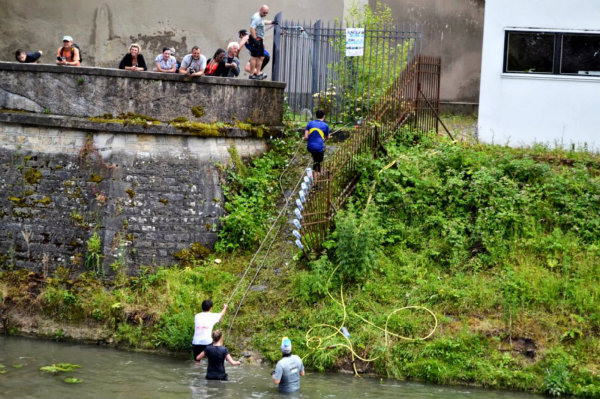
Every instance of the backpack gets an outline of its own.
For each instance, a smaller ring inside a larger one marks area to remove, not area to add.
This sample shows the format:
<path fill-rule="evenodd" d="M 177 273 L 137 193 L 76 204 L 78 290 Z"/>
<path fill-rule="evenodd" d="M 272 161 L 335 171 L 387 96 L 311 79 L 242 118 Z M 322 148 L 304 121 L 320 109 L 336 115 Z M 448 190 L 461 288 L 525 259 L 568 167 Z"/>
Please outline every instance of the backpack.
<path fill-rule="evenodd" d="M 71 49 L 71 53 L 73 53 L 73 48 L 77 48 L 79 53 L 80 59 L 80 63 L 83 63 L 82 52 L 80 47 L 75 43 L 73 43 Z M 62 58 L 63 55 L 64 47 L 62 47 L 60 53 Z"/>

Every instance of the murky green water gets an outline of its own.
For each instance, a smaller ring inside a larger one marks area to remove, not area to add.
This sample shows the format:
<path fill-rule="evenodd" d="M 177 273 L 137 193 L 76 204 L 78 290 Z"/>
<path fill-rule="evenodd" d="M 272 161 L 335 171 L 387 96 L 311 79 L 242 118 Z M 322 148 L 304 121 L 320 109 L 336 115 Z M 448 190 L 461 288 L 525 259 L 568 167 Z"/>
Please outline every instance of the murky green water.
<path fill-rule="evenodd" d="M 289 395 L 280 395 L 270 380 L 271 367 L 251 365 L 236 367 L 226 366 L 230 381 L 208 381 L 204 379 L 206 363 L 198 365 L 192 361 L 151 354 L 135 353 L 94 346 L 60 343 L 22 338 L 0 336 L 0 363 L 6 372 L 0 375 L 0 398 L 209 398 L 345 398 L 488 398 L 527 398 L 531 399 L 543 397 L 512 392 L 492 391 L 463 387 L 445 387 L 370 378 L 357 378 L 350 375 L 308 373 L 302 380 L 301 392 Z M 40 367 L 62 362 L 77 364 L 82 367 L 68 373 L 53 375 L 39 371 Z M 62 381 L 65 376 L 84 380 L 79 384 L 68 384 Z"/>

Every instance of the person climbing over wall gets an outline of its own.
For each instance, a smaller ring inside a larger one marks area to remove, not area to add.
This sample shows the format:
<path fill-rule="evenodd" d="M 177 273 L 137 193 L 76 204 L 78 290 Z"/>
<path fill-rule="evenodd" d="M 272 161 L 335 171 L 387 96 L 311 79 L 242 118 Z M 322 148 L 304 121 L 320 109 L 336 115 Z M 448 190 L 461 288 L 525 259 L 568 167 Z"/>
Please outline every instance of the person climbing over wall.
<path fill-rule="evenodd" d="M 193 356 L 195 360 L 201 352 L 209 345 L 213 342 L 211 337 L 213 326 L 218 323 L 225 314 L 228 307 L 227 303 L 223 306 L 223 310 L 219 313 L 212 313 L 213 304 L 212 300 L 208 299 L 202 302 L 202 312 L 196 314 L 194 318 L 195 328 L 192 344 Z"/>
<path fill-rule="evenodd" d="M 276 21 L 264 20 L 264 18 L 269 14 L 269 6 L 263 3 L 258 12 L 254 13 L 251 18 L 248 41 L 251 46 L 251 51 L 250 68 L 251 74 L 248 78 L 255 80 L 255 79 L 262 80 L 268 77 L 262 72 L 262 68 L 264 57 L 264 47 L 265 25 L 273 25 L 278 23 Z"/>
<path fill-rule="evenodd" d="M 325 116 L 325 112 L 322 110 L 316 110 L 316 119 L 308 123 L 305 130 L 304 139 L 307 140 L 307 149 L 311 154 L 313 158 L 313 172 L 320 173 L 321 171 L 321 163 L 324 159 L 325 145 L 325 141 L 329 139 L 329 125 L 324 122 Z"/>

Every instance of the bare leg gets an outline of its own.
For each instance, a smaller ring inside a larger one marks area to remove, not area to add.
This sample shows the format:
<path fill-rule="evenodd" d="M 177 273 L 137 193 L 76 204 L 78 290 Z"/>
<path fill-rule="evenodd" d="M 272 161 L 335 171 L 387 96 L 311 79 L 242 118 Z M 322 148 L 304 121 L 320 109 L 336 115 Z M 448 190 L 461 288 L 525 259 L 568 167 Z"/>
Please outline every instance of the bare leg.
<path fill-rule="evenodd" d="M 258 57 L 257 60 L 258 60 L 256 66 L 256 74 L 259 75 L 261 74 L 262 64 L 264 59 L 264 55 L 263 57 Z"/>
<path fill-rule="evenodd" d="M 250 60 L 250 65 L 251 75 L 253 74 L 257 74 L 256 72 L 258 68 L 257 62 L 258 64 L 259 58 L 257 57 L 251 57 Z"/>

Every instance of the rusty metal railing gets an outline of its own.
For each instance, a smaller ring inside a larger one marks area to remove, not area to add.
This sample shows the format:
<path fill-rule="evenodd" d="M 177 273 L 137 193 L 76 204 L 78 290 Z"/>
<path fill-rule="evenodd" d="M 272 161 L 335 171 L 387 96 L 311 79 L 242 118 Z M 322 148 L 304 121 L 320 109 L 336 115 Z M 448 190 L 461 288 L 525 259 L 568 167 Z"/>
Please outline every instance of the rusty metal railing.
<path fill-rule="evenodd" d="M 421 132 L 438 131 L 438 119 L 441 58 L 418 55 L 408 64 L 377 104 L 369 113 L 365 122 L 353 132 L 347 140 L 341 143 L 336 151 L 321 164 L 322 172 L 315 176 L 311 183 L 302 193 L 304 201 L 299 220 L 294 222 L 299 229 L 295 234 L 298 238 L 297 242 L 307 256 L 312 252 L 319 251 L 329 232 L 332 220 L 338 209 L 342 207 L 354 190 L 358 177 L 356 161 L 362 155 L 377 155 L 381 143 L 397 132 L 400 127 L 405 126 Z"/>

